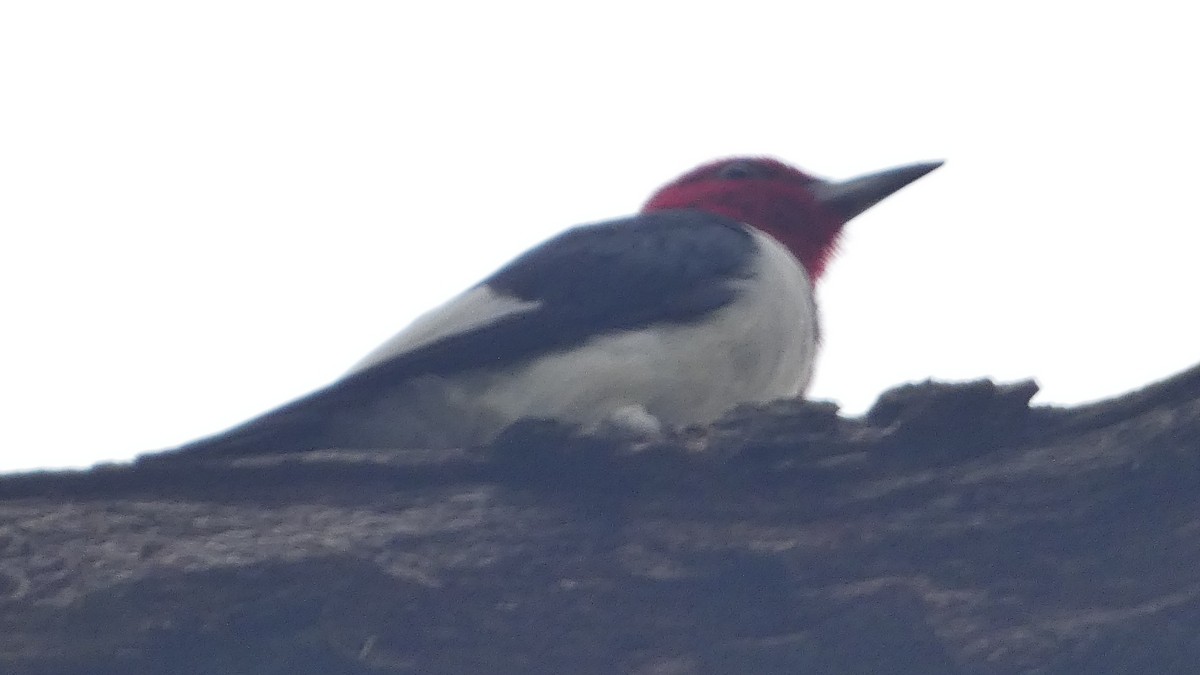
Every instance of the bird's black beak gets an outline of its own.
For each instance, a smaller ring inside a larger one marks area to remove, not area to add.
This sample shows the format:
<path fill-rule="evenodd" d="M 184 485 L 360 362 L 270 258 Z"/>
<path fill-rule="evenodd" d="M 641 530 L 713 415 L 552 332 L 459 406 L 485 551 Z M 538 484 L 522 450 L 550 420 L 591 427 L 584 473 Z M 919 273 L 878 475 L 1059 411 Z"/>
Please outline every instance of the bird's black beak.
<path fill-rule="evenodd" d="M 943 161 L 935 161 L 904 166 L 873 173 L 844 181 L 820 181 L 812 188 L 818 203 L 841 218 L 843 222 L 850 220 L 899 190 L 942 165 Z"/>

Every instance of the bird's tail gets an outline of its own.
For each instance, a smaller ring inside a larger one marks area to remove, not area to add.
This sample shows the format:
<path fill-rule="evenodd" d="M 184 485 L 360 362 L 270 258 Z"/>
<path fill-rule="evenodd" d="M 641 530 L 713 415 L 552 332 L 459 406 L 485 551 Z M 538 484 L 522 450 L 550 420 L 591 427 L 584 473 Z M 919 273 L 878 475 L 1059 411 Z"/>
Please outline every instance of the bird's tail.
<path fill-rule="evenodd" d="M 143 456 L 139 461 L 225 459 L 259 455 L 292 453 L 329 449 L 431 448 L 465 447 L 486 440 L 480 417 L 452 403 L 432 378 L 416 378 L 400 385 L 373 388 L 365 377 L 340 381 L 226 431 L 168 450 Z"/>

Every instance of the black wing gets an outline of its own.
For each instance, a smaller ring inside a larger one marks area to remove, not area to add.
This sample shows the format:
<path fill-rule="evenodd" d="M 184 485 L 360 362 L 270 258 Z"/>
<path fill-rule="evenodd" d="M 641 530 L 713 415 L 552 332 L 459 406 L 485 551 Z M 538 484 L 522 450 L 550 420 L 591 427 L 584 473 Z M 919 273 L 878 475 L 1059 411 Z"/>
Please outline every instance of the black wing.
<path fill-rule="evenodd" d="M 737 290 L 728 282 L 749 275 L 755 245 L 747 229 L 728 219 L 698 211 L 666 211 L 572 229 L 525 253 L 481 283 L 499 294 L 540 303 L 536 309 L 516 314 L 466 332 L 452 335 L 373 367 L 391 379 L 423 374 L 448 374 L 482 366 L 503 367 L 545 353 L 572 348 L 597 335 L 635 329 L 663 321 L 681 323 L 696 320 L 732 301 Z"/>

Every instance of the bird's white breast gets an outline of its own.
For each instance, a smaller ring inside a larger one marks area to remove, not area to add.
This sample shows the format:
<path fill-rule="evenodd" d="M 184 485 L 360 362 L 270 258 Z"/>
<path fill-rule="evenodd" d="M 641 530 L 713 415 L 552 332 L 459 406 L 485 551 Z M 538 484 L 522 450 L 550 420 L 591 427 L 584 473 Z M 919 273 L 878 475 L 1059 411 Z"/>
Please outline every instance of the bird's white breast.
<path fill-rule="evenodd" d="M 799 396 L 810 382 L 817 345 L 817 312 L 811 283 L 801 263 L 772 237 L 752 229 L 759 254 L 750 277 L 731 281 L 740 291 L 735 300 L 707 317 L 691 324 L 671 324 L 596 337 L 578 348 L 545 356 L 497 375 L 465 378 L 455 399 L 477 401 L 491 419 L 513 421 L 525 417 L 555 418 L 590 426 L 621 410 L 640 406 L 663 423 L 678 426 L 711 421 L 738 404 Z"/>

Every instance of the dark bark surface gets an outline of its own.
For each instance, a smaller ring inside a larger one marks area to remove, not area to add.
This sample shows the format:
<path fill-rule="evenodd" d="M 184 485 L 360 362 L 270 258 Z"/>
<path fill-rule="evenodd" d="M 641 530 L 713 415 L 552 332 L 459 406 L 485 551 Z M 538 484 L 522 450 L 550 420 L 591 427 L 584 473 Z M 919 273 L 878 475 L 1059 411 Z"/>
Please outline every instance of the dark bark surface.
<path fill-rule="evenodd" d="M 650 444 L 574 436 L 555 425 L 526 423 L 480 451 L 334 451 L 201 463 L 179 455 L 83 472 L 0 477 L 0 672 L 14 675 L 140 673 L 300 674 L 435 673 L 1197 673 L 1200 661 L 1200 367 L 1125 397 L 1073 409 L 1029 407 L 1035 385 L 921 384 L 888 392 L 863 419 L 842 418 L 829 404 L 795 402 L 737 411 L 713 428 Z"/>

